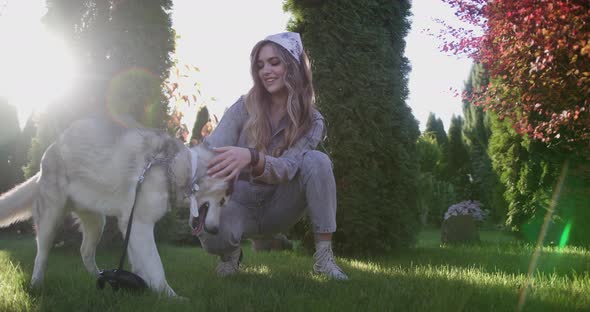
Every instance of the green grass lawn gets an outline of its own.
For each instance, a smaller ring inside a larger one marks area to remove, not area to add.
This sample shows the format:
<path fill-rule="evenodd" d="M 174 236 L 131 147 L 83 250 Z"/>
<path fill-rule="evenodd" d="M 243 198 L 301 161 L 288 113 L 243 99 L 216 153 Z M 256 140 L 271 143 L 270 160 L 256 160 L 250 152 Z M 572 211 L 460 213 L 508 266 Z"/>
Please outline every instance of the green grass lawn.
<path fill-rule="evenodd" d="M 515 241 L 507 235 L 499 232 L 482 231 L 482 245 L 470 247 L 440 247 L 438 231 L 424 230 L 415 248 L 384 257 L 372 259 L 338 258 L 351 280 L 346 282 L 330 281 L 311 273 L 312 257 L 301 251 L 256 253 L 248 246 L 244 248 L 244 271 L 237 276 L 221 279 L 214 274 L 216 259 L 198 248 L 181 247 L 166 245 L 159 246 L 168 281 L 179 295 L 189 297 L 188 301 L 170 300 L 151 293 L 136 295 L 113 293 L 108 287 L 101 291 L 96 289 L 95 280 L 85 270 L 77 250 L 57 248 L 50 254 L 44 287 L 36 292 L 27 290 L 35 253 L 33 237 L 0 236 L 0 311 L 441 311 L 512 311 L 516 309 L 521 286 L 526 284 L 526 278 L 533 247 Z M 590 311 L 590 252 L 584 248 L 544 248 L 527 294 L 523 311 Z M 120 250 L 98 250 L 97 263 L 103 268 L 114 268 L 117 264 Z"/>

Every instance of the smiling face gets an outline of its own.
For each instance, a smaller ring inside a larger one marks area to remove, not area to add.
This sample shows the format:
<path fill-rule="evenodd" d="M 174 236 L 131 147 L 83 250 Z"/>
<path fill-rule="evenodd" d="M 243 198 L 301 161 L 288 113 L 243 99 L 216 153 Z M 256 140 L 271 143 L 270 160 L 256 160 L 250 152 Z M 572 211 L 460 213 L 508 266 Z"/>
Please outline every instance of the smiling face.
<path fill-rule="evenodd" d="M 256 67 L 258 71 L 258 77 L 267 91 L 271 94 L 277 94 L 286 90 L 285 80 L 286 66 L 280 59 L 275 46 L 271 44 L 265 44 L 260 50 L 256 62 Z"/>

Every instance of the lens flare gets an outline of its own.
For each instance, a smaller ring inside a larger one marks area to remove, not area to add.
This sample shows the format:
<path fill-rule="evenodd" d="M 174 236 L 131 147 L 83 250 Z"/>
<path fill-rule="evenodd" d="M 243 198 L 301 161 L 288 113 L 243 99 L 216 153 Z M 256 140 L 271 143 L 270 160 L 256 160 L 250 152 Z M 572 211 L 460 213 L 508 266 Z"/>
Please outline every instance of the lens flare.
<path fill-rule="evenodd" d="M 533 274 L 535 270 L 547 232 L 559 198 L 565 179 L 569 165 L 569 161 L 565 160 L 561 170 L 561 172 L 556 185 L 554 189 L 551 201 L 538 237 L 535 249 L 530 261 L 526 280 L 519 292 L 519 297 L 516 309 L 516 311 L 522 311 L 525 303 L 528 290 L 533 278 Z"/>
<path fill-rule="evenodd" d="M 572 225 L 572 221 L 569 221 L 566 225 L 564 229 L 560 238 L 559 247 L 560 249 L 566 246 L 567 242 L 568 241 Z"/>
<path fill-rule="evenodd" d="M 161 99 L 161 90 L 159 77 L 147 69 L 138 67 L 132 67 L 120 72 L 110 80 L 106 100 L 107 109 L 112 119 L 124 126 L 130 126 L 130 118 L 144 125 L 154 126 L 161 117 L 158 110 Z"/>

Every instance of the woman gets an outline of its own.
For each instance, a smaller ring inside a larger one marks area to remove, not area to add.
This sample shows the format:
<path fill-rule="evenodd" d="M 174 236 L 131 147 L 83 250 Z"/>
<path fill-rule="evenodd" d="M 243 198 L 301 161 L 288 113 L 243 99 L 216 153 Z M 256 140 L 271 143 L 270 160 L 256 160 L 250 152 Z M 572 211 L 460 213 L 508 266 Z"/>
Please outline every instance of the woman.
<path fill-rule="evenodd" d="M 208 175 L 222 177 L 230 181 L 236 179 L 231 201 L 222 210 L 220 229 L 216 235 L 204 232 L 198 234 L 205 251 L 222 256 L 216 271 L 220 277 L 237 273 L 242 256 L 240 242 L 243 236 L 251 237 L 262 236 L 283 231 L 296 223 L 306 210 L 309 215 L 315 232 L 316 247 L 314 271 L 336 279 L 349 279 L 335 262 L 331 247 L 332 234 L 336 229 L 336 188 L 330 160 L 327 155 L 314 150 L 324 136 L 324 119 L 314 107 L 314 95 L 309 60 L 304 52 L 299 34 L 290 32 L 270 36 L 256 44 L 251 53 L 251 69 L 254 85 L 245 97 L 240 98 L 224 115 L 217 128 L 205 140 L 218 154 L 208 165 Z"/>

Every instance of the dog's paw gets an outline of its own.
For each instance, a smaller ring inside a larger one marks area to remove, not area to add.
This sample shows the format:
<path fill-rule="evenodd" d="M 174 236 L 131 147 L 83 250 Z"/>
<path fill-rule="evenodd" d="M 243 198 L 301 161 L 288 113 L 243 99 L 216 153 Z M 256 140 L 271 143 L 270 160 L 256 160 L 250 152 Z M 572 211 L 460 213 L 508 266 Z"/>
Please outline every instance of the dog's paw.
<path fill-rule="evenodd" d="M 32 295 L 39 295 L 42 291 L 42 282 L 36 281 L 35 282 L 31 281 L 27 288 L 28 293 Z"/>
<path fill-rule="evenodd" d="M 176 296 L 169 297 L 170 299 L 181 302 L 190 302 L 190 299 L 188 297 L 180 296 L 176 295 Z"/>

